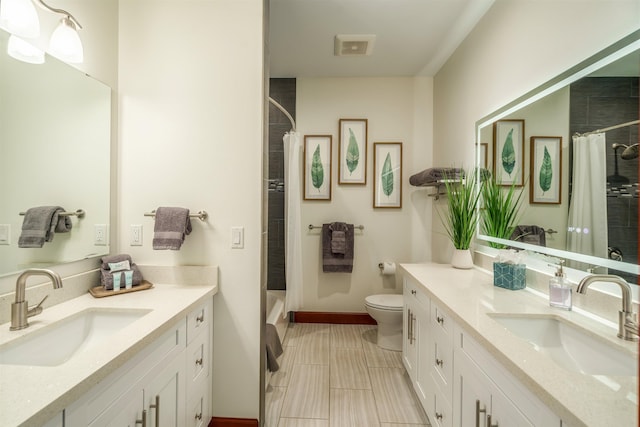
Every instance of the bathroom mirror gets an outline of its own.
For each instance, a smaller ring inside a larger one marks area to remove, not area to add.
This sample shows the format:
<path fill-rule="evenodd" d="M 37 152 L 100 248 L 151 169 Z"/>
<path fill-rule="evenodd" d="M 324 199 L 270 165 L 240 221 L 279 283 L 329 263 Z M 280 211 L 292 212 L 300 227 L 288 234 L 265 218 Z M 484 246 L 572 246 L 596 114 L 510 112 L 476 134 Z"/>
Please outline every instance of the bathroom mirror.
<path fill-rule="evenodd" d="M 477 166 L 492 170 L 501 168 L 501 140 L 494 141 L 494 130 L 516 123 L 523 126 L 515 131 L 522 133 L 512 140 L 523 168 L 524 184 L 521 225 L 537 226 L 545 230 L 543 234 L 544 246 L 517 241 L 497 239 L 479 232 L 478 241 L 500 243 L 570 260 L 569 265 L 579 269 L 601 272 L 604 267 L 609 273 L 622 275 L 630 282 L 637 283 L 638 265 L 638 110 L 638 78 L 640 74 L 640 31 L 636 31 L 618 42 L 484 118 L 476 122 L 477 148 Z M 604 149 L 599 152 L 597 162 L 603 168 L 587 165 L 580 152 L 576 153 L 573 137 L 576 133 L 583 134 L 616 126 L 604 133 Z M 542 199 L 530 195 L 531 184 L 539 187 L 542 154 L 537 151 L 541 147 L 547 147 L 556 180 Z M 570 200 L 577 205 L 573 209 L 585 212 L 587 208 L 577 208 L 585 189 L 587 194 L 606 192 L 606 196 L 601 196 L 600 203 L 585 202 L 584 206 L 603 205 L 599 216 L 593 214 L 593 221 L 570 219 Z M 605 233 L 599 248 L 580 249 L 575 243 L 576 233 L 591 234 Z M 572 182 L 573 167 L 585 167 L 589 171 L 588 178 Z M 590 178 L 598 190 L 583 185 Z M 582 159 L 574 164 L 576 158 Z"/>
<path fill-rule="evenodd" d="M 66 263 L 108 253 L 108 230 L 110 206 L 110 151 L 111 91 L 109 87 L 47 54 L 43 64 L 30 64 L 16 60 L 7 54 L 8 33 L 0 30 L 0 198 L 0 277 L 31 267 L 42 267 Z M 72 229 L 66 233 L 55 233 L 52 241 L 45 243 L 42 248 L 19 248 L 18 243 L 24 216 L 19 215 L 33 206 L 60 206 L 71 212 L 81 209 L 85 211 L 84 217 L 71 216 Z M 95 225 L 104 225 L 104 242 L 94 242 Z"/>

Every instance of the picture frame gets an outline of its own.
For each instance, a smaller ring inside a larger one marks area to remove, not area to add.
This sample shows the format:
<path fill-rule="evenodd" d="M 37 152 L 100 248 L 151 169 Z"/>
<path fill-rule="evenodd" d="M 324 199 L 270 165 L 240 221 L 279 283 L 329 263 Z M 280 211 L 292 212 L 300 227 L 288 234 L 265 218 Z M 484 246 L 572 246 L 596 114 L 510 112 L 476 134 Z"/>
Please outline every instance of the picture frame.
<path fill-rule="evenodd" d="M 378 142 L 374 144 L 374 165 L 373 208 L 402 208 L 402 142 Z"/>
<path fill-rule="evenodd" d="M 496 180 L 503 186 L 511 186 L 522 187 L 524 180 L 524 120 L 518 119 L 507 119 L 494 122 L 493 143 L 493 173 Z"/>
<path fill-rule="evenodd" d="M 332 135 L 304 135 L 304 150 L 303 200 L 327 201 L 331 201 L 332 177 Z"/>
<path fill-rule="evenodd" d="M 488 143 L 480 143 L 479 145 L 478 143 L 479 155 L 479 159 L 480 163 L 479 163 L 482 168 L 488 169 L 489 165 L 488 160 Z"/>
<path fill-rule="evenodd" d="M 562 187 L 562 136 L 532 136 L 530 139 L 530 183 L 529 200 L 530 204 L 560 204 L 562 199 L 561 191 Z"/>
<path fill-rule="evenodd" d="M 366 185 L 367 173 L 367 145 L 368 119 L 339 119 L 339 140 L 338 183 L 341 185 Z"/>

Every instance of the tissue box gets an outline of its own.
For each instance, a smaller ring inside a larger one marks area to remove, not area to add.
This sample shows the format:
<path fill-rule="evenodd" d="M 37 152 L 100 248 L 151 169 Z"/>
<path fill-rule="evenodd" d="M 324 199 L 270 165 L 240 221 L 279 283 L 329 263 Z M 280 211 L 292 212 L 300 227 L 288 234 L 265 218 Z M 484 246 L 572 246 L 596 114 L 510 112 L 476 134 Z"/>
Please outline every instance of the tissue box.
<path fill-rule="evenodd" d="M 496 262 L 493 264 L 494 280 L 494 285 L 503 288 L 511 290 L 518 290 L 526 287 L 526 264 L 517 264 Z"/>

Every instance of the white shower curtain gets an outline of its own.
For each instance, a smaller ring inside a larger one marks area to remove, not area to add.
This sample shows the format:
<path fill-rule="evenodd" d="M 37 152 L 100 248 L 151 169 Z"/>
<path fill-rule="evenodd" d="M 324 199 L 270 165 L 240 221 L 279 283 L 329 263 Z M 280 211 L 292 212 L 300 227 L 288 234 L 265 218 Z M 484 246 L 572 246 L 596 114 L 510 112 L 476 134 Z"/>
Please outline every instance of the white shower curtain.
<path fill-rule="evenodd" d="M 286 226 L 285 237 L 285 263 L 286 291 L 284 317 L 291 311 L 298 311 L 302 306 L 303 297 L 302 286 L 302 279 L 301 214 L 300 161 L 301 145 L 299 133 L 293 131 L 286 134 L 283 139 L 284 145 L 285 189 L 285 222 Z"/>
<path fill-rule="evenodd" d="M 606 179 L 606 166 L 605 133 L 598 133 L 585 136 L 573 136 L 573 168 L 572 191 L 569 209 L 567 236 L 568 251 L 608 258 Z"/>

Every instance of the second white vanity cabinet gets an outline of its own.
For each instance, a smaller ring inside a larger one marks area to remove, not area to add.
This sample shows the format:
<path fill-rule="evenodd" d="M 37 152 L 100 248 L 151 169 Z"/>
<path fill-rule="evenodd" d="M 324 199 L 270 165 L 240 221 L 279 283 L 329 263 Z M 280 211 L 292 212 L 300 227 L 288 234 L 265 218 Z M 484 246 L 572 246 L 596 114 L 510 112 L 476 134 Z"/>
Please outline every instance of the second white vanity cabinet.
<path fill-rule="evenodd" d="M 207 301 L 184 318 L 99 384 L 82 398 L 65 409 L 65 427 L 87 426 L 96 427 L 120 426 L 141 427 L 161 426 L 166 427 L 203 426 L 211 417 L 209 410 L 210 390 L 211 386 L 209 376 L 211 349 L 212 301 Z"/>
<path fill-rule="evenodd" d="M 419 291 L 417 285 L 410 280 L 405 278 L 403 296 L 404 296 L 403 331 L 403 363 L 413 384 L 419 399 L 424 407 L 427 399 L 427 395 L 429 372 L 428 366 L 420 362 L 429 357 L 429 343 L 428 339 L 429 329 L 429 300 L 424 293 Z"/>

